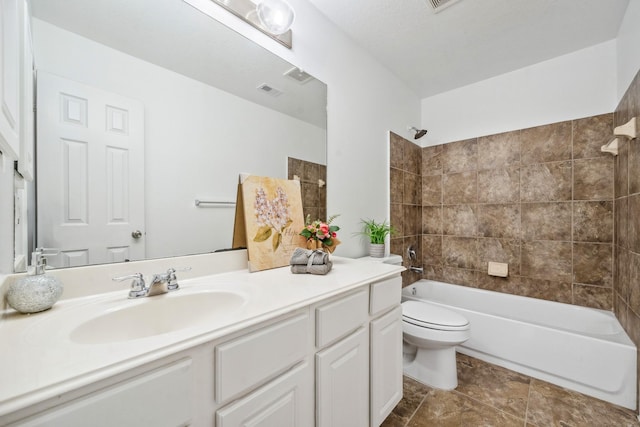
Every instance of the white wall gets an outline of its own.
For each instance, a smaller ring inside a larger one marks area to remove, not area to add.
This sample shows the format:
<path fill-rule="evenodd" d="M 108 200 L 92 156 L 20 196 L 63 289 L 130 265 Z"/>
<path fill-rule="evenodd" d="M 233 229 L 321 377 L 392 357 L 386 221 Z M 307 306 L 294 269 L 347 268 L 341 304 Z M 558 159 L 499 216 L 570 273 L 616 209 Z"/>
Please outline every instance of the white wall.
<path fill-rule="evenodd" d="M 13 251 L 14 242 L 13 223 L 14 212 L 13 208 L 14 204 L 14 171 L 13 160 L 7 156 L 0 155 L 0 284 L 2 281 L 2 273 L 9 273 L 13 271 L 14 256 Z"/>
<path fill-rule="evenodd" d="M 377 62 L 330 22 L 313 6 L 305 0 L 289 0 L 296 12 L 296 20 L 293 27 L 293 50 L 287 49 L 220 8 L 208 0 L 184 0 L 196 5 L 216 19 L 234 29 L 290 62 L 307 71 L 328 85 L 328 172 L 327 180 L 328 214 L 342 214 L 335 222 L 342 228 L 338 234 L 343 243 L 337 250 L 336 255 L 355 257 L 365 255 L 367 248 L 359 237 L 354 237 L 353 233 L 360 230 L 359 218 L 375 218 L 381 220 L 389 217 L 388 134 L 390 130 L 401 135 L 410 136 L 406 129 L 408 125 L 417 126 L 420 118 L 420 103 L 418 98 L 390 72 Z"/>
<path fill-rule="evenodd" d="M 631 0 L 629 3 L 618 34 L 617 41 L 617 65 L 618 69 L 617 80 L 617 101 L 621 99 L 640 68 L 640 24 L 640 2 Z"/>
<path fill-rule="evenodd" d="M 640 18 L 640 3 L 630 1 L 617 44 L 618 75 L 611 77 L 615 54 L 609 43 L 551 61 L 540 64 L 464 88 L 422 100 L 422 117 L 420 111 L 420 101 L 387 70 L 371 58 L 305 0 L 289 0 L 298 13 L 294 25 L 294 49 L 288 50 L 207 0 L 186 0 L 199 6 L 220 21 L 285 59 L 305 69 L 328 85 L 328 213 L 343 213 L 337 222 L 343 227 L 341 238 L 344 243 L 338 250 L 339 255 L 356 256 L 364 254 L 365 246 L 350 234 L 358 229 L 358 220 L 362 217 L 384 218 L 388 216 L 388 176 L 379 172 L 388 169 L 387 130 L 407 136 L 406 126 L 419 124 L 431 131 L 423 140 L 434 144 L 561 120 L 612 111 L 638 69 L 640 27 L 634 25 Z M 5 240 L 12 225 L 12 194 L 6 190 L 13 180 L 0 175 L 0 271 L 8 271 L 5 266 L 11 263 L 3 250 L 11 240 Z M 590 85 L 600 75 L 607 77 Z M 436 109 L 440 106 L 446 109 L 442 113 Z"/>
<path fill-rule="evenodd" d="M 326 130 L 263 107 L 89 40 L 34 18 L 33 25 L 36 68 L 139 100 L 145 105 L 145 193 L 147 258 L 198 253 L 231 247 L 234 212 L 232 208 L 198 208 L 194 206 L 194 199 L 235 201 L 238 176 L 240 172 L 286 178 L 287 155 L 318 163 L 325 163 Z"/>
<path fill-rule="evenodd" d="M 544 124 L 585 117 L 614 111 L 617 103 L 616 92 L 616 40 L 601 44 L 565 55 L 496 77 L 427 98 L 422 100 L 422 113 L 421 126 L 430 131 L 421 141 L 423 146 L 433 145 L 531 127 Z"/>

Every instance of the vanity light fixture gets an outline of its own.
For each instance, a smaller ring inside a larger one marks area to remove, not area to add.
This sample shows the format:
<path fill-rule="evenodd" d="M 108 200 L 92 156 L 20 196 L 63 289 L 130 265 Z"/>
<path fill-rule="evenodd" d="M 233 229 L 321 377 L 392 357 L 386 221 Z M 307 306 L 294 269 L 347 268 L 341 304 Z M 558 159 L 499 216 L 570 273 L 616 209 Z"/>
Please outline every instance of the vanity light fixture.
<path fill-rule="evenodd" d="M 255 1 L 249 0 L 210 0 L 225 9 L 281 44 L 290 49 L 292 48 L 292 32 L 290 28 L 294 21 L 295 13 L 292 7 L 284 0 L 263 0 Z"/>
<path fill-rule="evenodd" d="M 608 152 L 617 157 L 621 141 L 621 137 L 625 138 L 628 140 L 635 139 L 639 132 L 638 126 L 640 122 L 638 122 L 637 117 L 632 117 L 628 122 L 615 128 L 614 129 L 614 137 L 606 144 L 601 147 L 601 152 Z"/>
<path fill-rule="evenodd" d="M 295 18 L 295 13 L 292 7 L 284 0 L 260 0 L 256 7 L 258 17 L 263 26 L 271 33 L 275 35 L 280 35 L 288 31 L 293 23 Z"/>

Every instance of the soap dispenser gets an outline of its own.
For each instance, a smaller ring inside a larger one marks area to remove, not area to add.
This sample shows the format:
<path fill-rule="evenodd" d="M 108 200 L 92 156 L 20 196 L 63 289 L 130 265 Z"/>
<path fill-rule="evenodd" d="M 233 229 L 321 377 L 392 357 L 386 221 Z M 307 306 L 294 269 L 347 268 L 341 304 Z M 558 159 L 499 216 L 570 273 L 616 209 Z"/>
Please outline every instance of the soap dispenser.
<path fill-rule="evenodd" d="M 46 274 L 46 260 L 43 248 L 37 248 L 32 254 L 32 263 L 28 271 L 28 275 L 13 283 L 9 287 L 6 296 L 8 304 L 16 310 L 22 313 L 34 313 L 46 310 L 52 307 L 55 302 L 59 299 L 63 291 L 63 286 L 60 280 L 50 275 Z"/>

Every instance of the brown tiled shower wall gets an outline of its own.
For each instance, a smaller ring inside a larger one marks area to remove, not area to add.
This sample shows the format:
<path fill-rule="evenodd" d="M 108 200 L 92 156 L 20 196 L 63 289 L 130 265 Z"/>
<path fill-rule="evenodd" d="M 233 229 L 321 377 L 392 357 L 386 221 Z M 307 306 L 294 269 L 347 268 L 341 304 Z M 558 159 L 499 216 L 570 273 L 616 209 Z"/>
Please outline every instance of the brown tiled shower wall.
<path fill-rule="evenodd" d="M 614 157 L 599 150 L 611 137 L 613 128 L 613 113 L 422 148 L 398 135 L 391 134 L 391 168 L 390 172 L 391 222 L 398 232 L 391 240 L 391 252 L 402 254 L 407 266 L 406 249 L 412 245 L 419 255 L 417 265 L 424 268 L 424 275 L 405 271 L 405 286 L 423 277 L 462 285 L 610 310 L 613 306 Z M 488 261 L 509 263 L 509 275 L 506 279 L 487 275 Z"/>
<path fill-rule="evenodd" d="M 619 151 L 619 155 L 615 158 L 614 177 L 615 198 L 614 203 L 615 218 L 614 245 L 614 293 L 613 306 L 615 314 L 637 347 L 640 347 L 640 137 L 630 141 L 622 141 Z M 614 122 L 616 126 L 626 123 L 629 119 L 640 115 L 640 78 L 637 74 L 634 80 L 623 97 L 614 114 Z"/>
<path fill-rule="evenodd" d="M 299 159 L 288 157 L 288 179 L 291 180 L 297 176 L 301 184 L 301 193 L 302 197 L 303 211 L 305 218 L 309 215 L 312 221 L 318 219 L 326 220 L 327 216 L 326 211 L 326 166 L 324 165 Z"/>

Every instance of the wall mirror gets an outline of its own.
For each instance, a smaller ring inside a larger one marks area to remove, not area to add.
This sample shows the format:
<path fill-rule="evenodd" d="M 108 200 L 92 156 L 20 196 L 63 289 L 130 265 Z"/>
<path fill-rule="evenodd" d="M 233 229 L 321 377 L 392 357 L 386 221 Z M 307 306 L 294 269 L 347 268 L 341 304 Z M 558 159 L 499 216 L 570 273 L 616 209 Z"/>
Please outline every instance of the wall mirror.
<path fill-rule="evenodd" d="M 237 182 L 241 172 L 287 179 L 293 158 L 297 167 L 303 164 L 326 166 L 326 85 L 180 0 L 30 0 L 33 48 L 37 73 L 37 246 L 60 248 L 60 253 L 48 261 L 53 266 L 64 267 L 211 252 L 231 247 Z"/>

